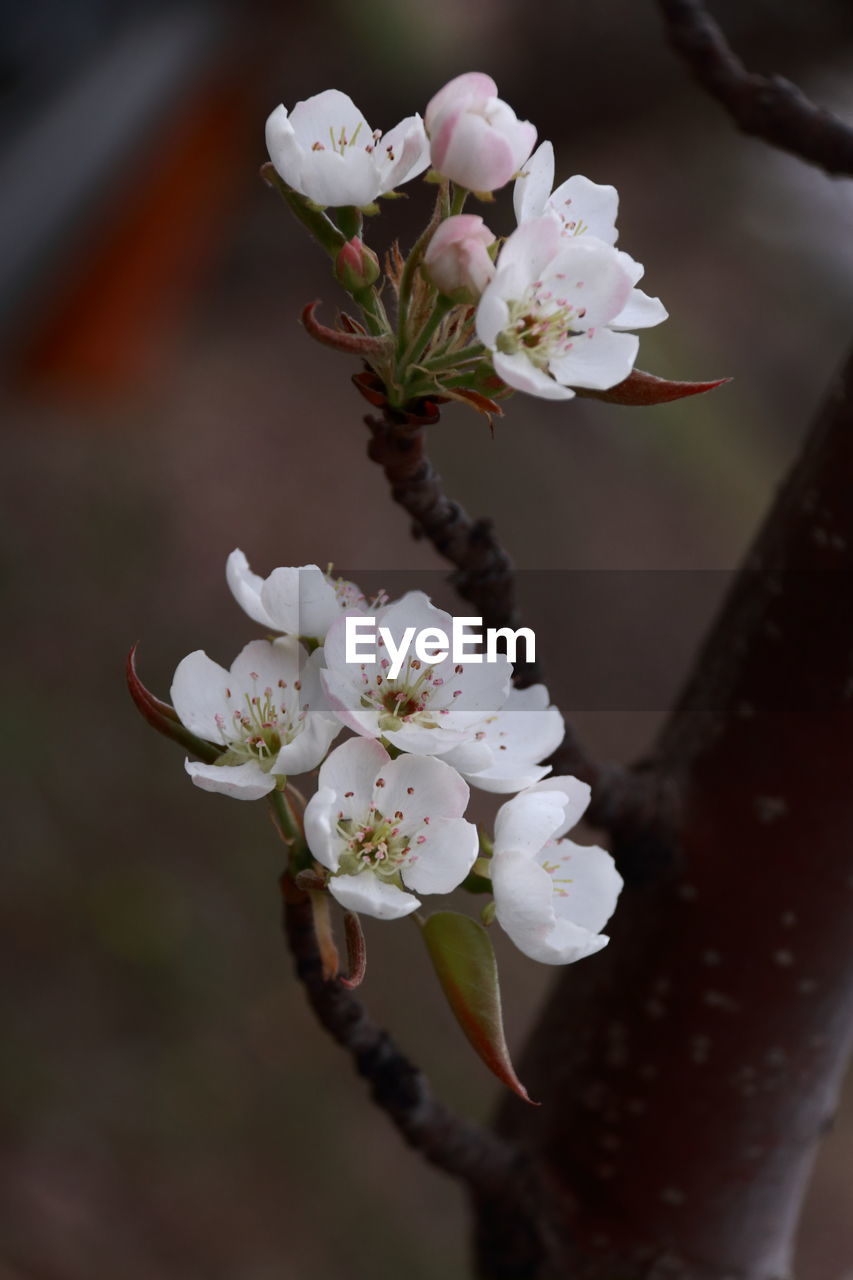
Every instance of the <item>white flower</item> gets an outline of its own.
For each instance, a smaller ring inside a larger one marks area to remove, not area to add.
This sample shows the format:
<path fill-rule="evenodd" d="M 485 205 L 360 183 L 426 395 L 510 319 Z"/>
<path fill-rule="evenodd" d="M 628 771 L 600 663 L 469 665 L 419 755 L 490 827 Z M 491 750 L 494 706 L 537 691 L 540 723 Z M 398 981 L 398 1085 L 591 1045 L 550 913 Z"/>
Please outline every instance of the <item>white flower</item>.
<path fill-rule="evenodd" d="M 197 787 L 247 800 L 257 799 L 274 791 L 281 776 L 303 773 L 317 766 L 340 731 L 339 722 L 319 709 L 322 699 L 315 660 L 309 659 L 301 644 L 294 637 L 281 637 L 274 641 L 254 640 L 243 649 L 228 672 L 200 650 L 185 657 L 177 667 L 171 689 L 172 703 L 182 723 L 196 735 L 225 749 L 215 764 L 186 761 L 186 769 Z"/>
<path fill-rule="evenodd" d="M 514 207 L 519 225 L 534 218 L 550 215 L 559 221 L 564 236 L 571 237 L 587 234 L 611 246 L 615 245 L 618 235 L 616 226 L 619 198 L 615 187 L 593 183 L 583 175 L 574 175 L 552 192 L 554 177 L 554 153 L 552 143 L 545 141 L 530 157 L 514 187 Z M 611 328 L 622 330 L 650 327 L 666 320 L 668 313 L 658 298 L 652 298 L 635 287 L 629 295 L 624 308 L 610 324 Z M 634 285 L 642 278 L 643 268 L 625 253 L 621 258 Z"/>
<path fill-rule="evenodd" d="M 485 225 L 481 216 L 461 214 L 449 217 L 440 224 L 430 241 L 424 257 L 424 268 L 430 280 L 439 292 L 457 302 L 473 302 L 478 299 L 496 271 L 487 248 L 495 242 L 495 236 Z"/>
<path fill-rule="evenodd" d="M 266 144 L 274 167 L 287 185 L 321 206 L 368 206 L 377 198 L 421 173 L 429 162 L 429 146 L 420 116 L 408 117 L 386 134 L 372 130 L 350 98 L 338 90 L 330 89 L 297 103 L 290 114 L 282 104 L 270 114 L 266 124 Z"/>
<path fill-rule="evenodd" d="M 607 389 L 624 380 L 632 371 L 640 340 L 634 335 L 621 332 L 623 314 L 634 284 L 630 258 L 591 236 L 563 237 L 559 220 L 547 215 L 522 224 L 507 240 L 498 258 L 496 275 L 483 293 L 476 315 L 477 336 L 491 350 L 495 371 L 509 386 L 544 398 L 565 399 L 574 397 L 573 387 Z"/>
<path fill-rule="evenodd" d="M 517 792 L 531 786 L 549 774 L 552 768 L 538 763 L 553 753 L 563 740 L 565 729 L 563 718 L 557 708 L 550 705 L 547 688 L 542 684 L 523 689 L 511 689 L 507 701 L 500 710 L 485 718 L 477 728 L 473 741 L 462 745 L 440 757 L 458 770 L 471 785 L 493 793 Z"/>
<path fill-rule="evenodd" d="M 536 140 L 536 129 L 531 123 L 518 120 L 512 109 L 497 96 L 497 86 L 489 76 L 476 72 L 459 75 L 442 88 L 430 101 L 425 114 L 425 127 L 430 138 L 432 164 L 441 174 L 467 189 L 477 192 L 487 192 L 504 186 L 529 156 Z"/>
<path fill-rule="evenodd" d="M 539 783 L 503 805 L 497 814 L 491 874 L 497 920 L 520 950 L 533 959 L 548 964 L 570 963 L 601 950 L 609 940 L 601 931 L 614 911 L 623 882 L 610 855 L 600 847 L 580 846 L 560 837 L 580 819 L 589 802 L 590 788 L 573 777 L 555 777 Z"/>
<path fill-rule="evenodd" d="M 341 618 L 329 629 L 324 645 L 325 669 L 320 673 L 330 706 L 344 723 L 360 735 L 384 739 L 400 750 L 426 755 L 439 755 L 475 737 L 485 716 L 500 709 L 508 697 L 512 667 L 503 654 L 494 662 L 467 660 L 455 663 L 450 652 L 444 659 L 426 662 L 418 658 L 411 642 L 398 675 L 392 679 L 389 651 L 379 635 L 379 627 L 386 628 L 396 649 L 423 631 L 437 629 L 451 638 L 454 619 L 448 614 L 434 607 L 423 592 L 413 591 L 370 616 L 375 617 L 375 641 L 367 633 L 359 639 L 360 652 L 374 661 L 346 662 L 346 618 Z"/>
<path fill-rule="evenodd" d="M 226 579 L 234 597 L 250 618 L 264 627 L 287 634 L 322 640 L 331 624 L 346 610 L 365 607 L 365 597 L 355 585 L 342 579 L 335 580 L 315 565 L 277 568 L 265 579 L 252 572 L 243 551 L 236 549 L 229 555 L 226 566 Z"/>
<path fill-rule="evenodd" d="M 469 795 L 468 786 L 451 767 L 433 758 L 404 755 L 393 761 L 379 742 L 358 738 L 347 741 L 330 754 L 319 771 L 319 788 L 305 809 L 305 835 L 313 856 L 333 873 L 329 881 L 330 892 L 345 908 L 387 920 L 408 915 L 421 904 L 414 893 L 449 893 L 467 876 L 478 854 L 477 828 L 463 818 Z"/>

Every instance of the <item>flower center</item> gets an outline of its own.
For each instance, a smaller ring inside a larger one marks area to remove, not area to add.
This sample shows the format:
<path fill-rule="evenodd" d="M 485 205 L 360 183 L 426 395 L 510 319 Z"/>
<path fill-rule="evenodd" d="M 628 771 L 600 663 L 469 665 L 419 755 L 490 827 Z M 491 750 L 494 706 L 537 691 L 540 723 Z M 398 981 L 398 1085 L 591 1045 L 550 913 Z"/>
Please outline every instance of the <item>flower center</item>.
<path fill-rule="evenodd" d="M 444 676 L 436 675 L 434 667 L 423 663 L 417 658 L 407 660 L 406 666 L 394 680 L 385 674 L 390 665 L 387 657 L 379 661 L 379 674 L 369 677 L 363 665 L 361 669 L 362 690 L 360 702 L 362 707 L 379 711 L 378 726 L 381 732 L 397 731 L 407 724 L 415 724 L 425 728 L 439 728 L 439 717 L 450 715 L 448 706 L 439 704 L 462 695 L 462 689 L 451 690 Z M 460 663 L 454 667 L 454 676 L 461 675 L 464 669 Z"/>
<path fill-rule="evenodd" d="M 300 730 L 308 709 L 306 703 L 295 716 L 282 692 L 288 688 L 286 681 L 278 680 L 278 692 L 268 686 L 262 692 L 244 693 L 242 706 L 235 708 L 229 716 L 217 715 L 216 721 L 227 749 L 216 763 L 234 766 L 254 759 L 265 771 L 272 767 L 282 746 L 289 744 Z M 292 686 L 297 692 L 301 686 L 298 680 Z M 257 682 L 258 676 L 252 672 L 252 679 Z M 227 690 L 227 699 L 231 700 L 231 691 Z"/>
<path fill-rule="evenodd" d="M 340 818 L 337 824 L 337 831 L 346 844 L 346 850 L 340 855 L 339 874 L 356 875 L 365 870 L 372 870 L 381 880 L 397 882 L 400 868 L 411 854 L 411 837 L 399 834 L 399 823 L 403 816 L 400 811 L 393 819 L 388 819 L 372 808 L 366 822 L 360 823 L 354 819 Z"/>
<path fill-rule="evenodd" d="M 374 151 L 382 136 L 382 130 L 374 130 L 368 142 L 360 143 L 359 136 L 362 130 L 363 122 L 359 122 L 352 134 L 348 134 L 346 126 L 342 126 L 337 130 L 330 124 L 328 132 L 328 141 L 315 140 L 310 147 L 312 151 L 321 151 L 329 149 L 341 155 L 345 155 L 348 149 L 357 145 L 362 145 L 369 155 Z M 392 160 L 394 159 L 393 148 L 388 148 Z"/>
<path fill-rule="evenodd" d="M 586 308 L 578 309 L 564 297 L 556 296 L 553 290 L 546 288 L 542 281 L 536 281 L 520 301 L 509 302 L 509 322 L 496 338 L 497 349 L 505 354 L 523 353 L 536 367 L 545 370 L 552 359 L 569 351 L 579 331 L 578 323 L 586 314 Z M 555 283 L 563 279 L 563 275 L 557 275 Z"/>

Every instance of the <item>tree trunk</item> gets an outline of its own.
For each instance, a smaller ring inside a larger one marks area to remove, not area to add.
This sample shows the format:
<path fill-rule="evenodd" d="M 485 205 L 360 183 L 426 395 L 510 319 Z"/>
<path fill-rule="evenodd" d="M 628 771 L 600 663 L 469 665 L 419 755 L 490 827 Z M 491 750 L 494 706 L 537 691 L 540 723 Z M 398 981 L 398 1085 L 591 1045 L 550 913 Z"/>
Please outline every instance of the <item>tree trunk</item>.
<path fill-rule="evenodd" d="M 611 834 L 628 879 L 606 952 L 562 973 L 524 1058 L 522 1074 L 541 1110 L 506 1103 L 497 1127 L 526 1147 L 538 1186 L 534 1210 L 478 1205 L 480 1266 L 483 1277 L 680 1278 L 769 1280 L 789 1273 L 794 1231 L 818 1140 L 831 1119 L 850 1044 L 853 962 L 853 372 L 851 358 L 735 584 L 656 750 L 654 764 L 677 799 L 667 831 Z"/>

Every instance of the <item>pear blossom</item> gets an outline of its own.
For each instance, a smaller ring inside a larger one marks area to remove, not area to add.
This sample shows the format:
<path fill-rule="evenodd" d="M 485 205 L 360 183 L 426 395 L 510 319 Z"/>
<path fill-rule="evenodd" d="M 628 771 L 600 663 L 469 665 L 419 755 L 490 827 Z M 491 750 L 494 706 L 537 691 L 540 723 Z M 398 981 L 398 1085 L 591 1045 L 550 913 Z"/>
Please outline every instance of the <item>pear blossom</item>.
<path fill-rule="evenodd" d="M 322 693 L 317 674 L 318 664 L 294 637 L 280 637 L 273 641 L 255 640 L 246 645 L 228 671 L 198 649 L 179 663 L 171 688 L 172 703 L 182 724 L 197 736 L 223 748 L 223 754 L 212 764 L 186 760 L 186 771 L 199 788 L 246 800 L 258 799 L 276 789 L 279 779 L 311 770 L 320 763 L 340 729 L 340 723 L 322 708 Z"/>
<path fill-rule="evenodd" d="M 239 548 L 230 553 L 226 565 L 226 579 L 234 597 L 251 619 L 269 630 L 321 641 L 331 625 L 345 610 L 365 607 L 365 597 L 356 585 L 343 579 L 334 579 L 315 565 L 276 568 L 265 580 L 251 571 L 245 555 Z"/>
<path fill-rule="evenodd" d="M 454 301 L 471 303 L 477 301 L 496 271 L 487 247 L 495 242 L 495 237 L 479 216 L 462 214 L 449 217 L 440 224 L 430 241 L 424 257 L 424 268 L 430 280 L 438 291 Z"/>
<path fill-rule="evenodd" d="M 304 818 L 306 840 L 315 859 L 332 873 L 327 884 L 333 896 L 347 909 L 384 919 L 400 918 L 413 912 L 421 903 L 416 894 L 449 893 L 465 879 L 478 855 L 477 827 L 463 818 L 470 791 L 453 768 L 434 758 L 405 755 L 393 760 L 378 741 L 355 737 L 334 750 L 320 768 L 318 789 L 306 807 Z"/>
<path fill-rule="evenodd" d="M 492 351 L 492 360 L 496 373 L 511 387 L 548 399 L 570 399 L 576 394 L 572 387 L 606 389 L 624 380 L 633 368 L 640 340 L 634 335 L 620 331 L 622 315 L 636 279 L 627 256 L 592 236 L 563 237 L 559 220 L 547 215 L 524 223 L 506 240 L 498 259 L 496 275 L 483 293 L 476 314 L 476 330 L 481 342 Z"/>
<path fill-rule="evenodd" d="M 540 763 L 554 752 L 563 740 L 566 731 L 563 717 L 555 706 L 551 705 L 547 688 L 539 683 L 524 689 L 512 688 L 504 707 L 481 720 L 472 740 L 442 755 L 441 759 L 455 767 L 470 784 L 485 791 L 503 794 L 520 791 L 539 781 L 551 772 L 551 767 Z"/>
<path fill-rule="evenodd" d="M 423 592 L 413 591 L 369 616 L 375 617 L 375 637 L 361 637 L 359 652 L 367 656 L 359 662 L 347 662 L 346 617 L 341 617 L 329 628 L 324 645 L 325 667 L 320 674 L 330 707 L 344 724 L 362 736 L 384 739 L 399 750 L 426 755 L 440 755 L 467 741 L 473 741 L 485 717 L 503 706 L 509 694 L 512 666 L 503 654 L 488 663 L 474 653 L 467 661 L 455 662 L 450 654 L 425 662 L 408 649 L 399 673 L 392 678 L 389 651 L 378 630 L 385 627 L 396 650 L 420 633 L 437 630 L 449 637 L 453 626 L 452 616 L 434 606 Z"/>
<path fill-rule="evenodd" d="M 616 226 L 619 198 L 615 187 L 595 183 L 581 175 L 573 176 L 552 191 L 555 170 L 553 145 L 546 140 L 531 156 L 514 186 L 514 208 L 519 225 L 534 218 L 551 215 L 559 222 L 564 236 L 589 235 L 611 246 L 615 245 L 618 235 Z M 633 288 L 622 311 L 609 325 L 616 330 L 626 330 L 653 326 L 667 319 L 668 313 L 659 299 L 650 297 L 641 290 Z M 621 260 L 634 285 L 643 277 L 643 268 L 628 255 L 619 251 Z"/>
<path fill-rule="evenodd" d="M 580 846 L 562 837 L 580 818 L 589 804 L 590 788 L 576 778 L 565 776 L 545 779 L 505 803 L 496 815 L 494 849 L 491 872 L 496 918 L 518 948 L 532 959 L 548 964 L 568 964 L 601 950 L 609 940 L 601 931 L 614 911 L 623 883 L 610 854 L 597 846 Z"/>
<path fill-rule="evenodd" d="M 430 140 L 432 166 L 444 176 L 463 187 L 476 192 L 489 192 L 505 185 L 528 158 L 536 142 L 536 129 L 530 122 L 518 120 L 513 110 L 497 96 L 497 87 L 492 78 L 476 71 L 455 77 L 430 100 L 425 113 L 425 127 Z"/>
<path fill-rule="evenodd" d="M 429 146 L 421 118 L 417 115 L 408 117 L 384 135 L 378 130 L 373 130 L 348 95 L 330 88 L 296 104 L 290 114 L 282 104 L 270 114 L 266 124 L 266 142 L 271 161 L 282 179 L 293 189 L 323 207 L 357 206 L 363 208 L 423 171 L 429 162 Z"/>

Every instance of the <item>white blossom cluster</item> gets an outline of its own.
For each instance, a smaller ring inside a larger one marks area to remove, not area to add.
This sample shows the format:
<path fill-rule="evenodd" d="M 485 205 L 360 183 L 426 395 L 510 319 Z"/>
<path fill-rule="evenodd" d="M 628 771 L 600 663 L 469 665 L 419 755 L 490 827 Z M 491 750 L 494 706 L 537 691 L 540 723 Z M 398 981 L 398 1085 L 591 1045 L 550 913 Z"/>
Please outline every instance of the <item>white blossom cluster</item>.
<path fill-rule="evenodd" d="M 616 247 L 617 190 L 576 175 L 554 188 L 554 150 L 547 140 L 534 151 L 538 131 L 500 99 L 493 79 L 475 71 L 448 82 L 429 102 L 423 118 L 413 114 L 385 134 L 371 128 L 353 102 L 339 90 L 328 90 L 297 104 L 290 113 L 281 105 L 268 117 L 266 139 L 271 162 L 284 183 L 319 208 L 376 211 L 376 200 L 429 169 L 430 180 L 452 185 L 461 198 L 444 209 L 419 265 L 438 295 L 465 308 L 477 304 L 471 333 L 500 385 L 550 399 L 570 399 L 577 389 L 605 391 L 625 380 L 632 372 L 640 341 L 633 331 L 658 324 L 668 316 L 661 302 L 637 288 L 644 268 Z M 468 192 L 486 199 L 513 179 L 517 229 L 501 244 L 479 215 L 460 212 Z M 364 247 L 358 236 L 348 243 L 341 261 L 357 265 Z"/>
<path fill-rule="evenodd" d="M 311 566 L 275 569 L 265 580 L 252 572 L 242 551 L 234 550 L 227 561 L 227 580 L 238 603 L 272 638 L 251 640 L 227 670 L 199 650 L 181 660 L 170 691 L 175 711 L 186 729 L 221 750 L 213 764 L 187 760 L 186 769 L 196 786 L 248 801 L 284 789 L 288 778 L 319 770 L 318 785 L 304 812 L 304 835 L 312 857 L 326 870 L 328 891 L 347 909 L 388 920 L 408 915 L 420 907 L 420 895 L 450 893 L 474 868 L 491 878 L 496 919 L 523 952 L 547 964 L 567 963 L 599 950 L 608 939 L 600 932 L 614 909 L 622 883 L 609 854 L 599 848 L 578 846 L 564 837 L 589 804 L 589 787 L 572 777 L 547 777 L 551 769 L 542 763 L 563 741 L 564 723 L 543 685 L 514 690 L 509 660 L 455 662 L 450 655 L 426 662 L 410 653 L 393 678 L 381 633 L 398 643 L 410 628 L 451 630 L 453 620 L 420 592 L 368 602 L 357 587 Z M 465 817 L 471 786 L 505 795 L 517 793 L 497 811 L 492 856 L 482 857 L 477 827 Z M 376 645 L 356 662 L 346 661 L 346 615 L 375 617 Z M 333 748 L 334 741 L 347 729 L 354 735 Z"/>

